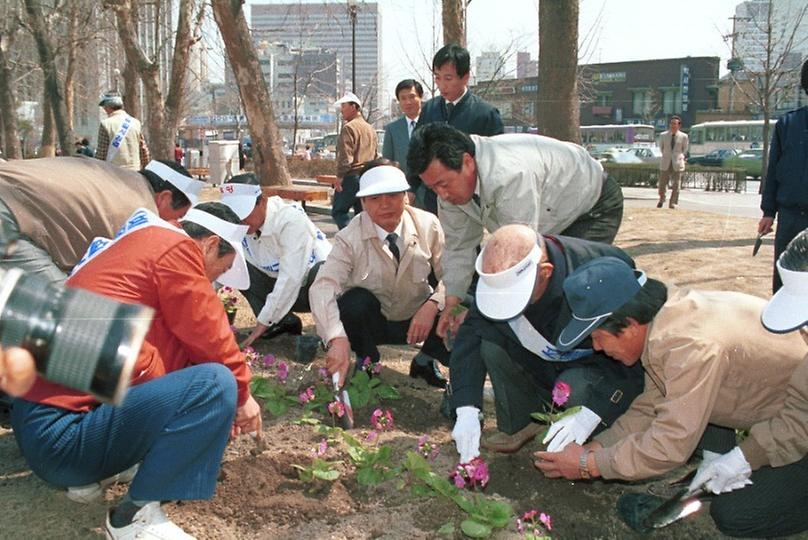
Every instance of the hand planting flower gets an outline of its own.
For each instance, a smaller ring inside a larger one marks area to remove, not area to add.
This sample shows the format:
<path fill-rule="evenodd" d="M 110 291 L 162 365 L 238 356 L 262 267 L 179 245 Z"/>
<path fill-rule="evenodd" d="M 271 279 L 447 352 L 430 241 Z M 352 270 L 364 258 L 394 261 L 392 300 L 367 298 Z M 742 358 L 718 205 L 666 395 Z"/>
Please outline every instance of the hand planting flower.
<path fill-rule="evenodd" d="M 343 403 L 339 401 L 333 401 L 328 404 L 327 408 L 329 413 L 334 416 L 340 418 L 345 415 L 345 407 Z"/>
<path fill-rule="evenodd" d="M 391 430 L 394 425 L 392 412 L 388 409 L 383 411 L 379 408 L 374 410 L 371 416 L 371 424 L 376 430 L 381 431 Z"/>
<path fill-rule="evenodd" d="M 535 509 L 524 513 L 521 518 L 517 519 L 517 529 L 520 534 L 526 540 L 543 540 L 551 538 L 547 533 L 552 529 L 551 518 L 548 514 Z"/>
<path fill-rule="evenodd" d="M 570 396 L 571 392 L 571 388 L 569 384 L 565 382 L 561 381 L 557 381 L 554 386 L 552 393 L 552 399 L 554 404 L 559 407 L 563 406 L 568 400 Z"/>
<path fill-rule="evenodd" d="M 299 393 L 298 399 L 301 404 L 305 404 L 311 401 L 315 398 L 314 387 L 308 387 L 304 392 Z"/>
<path fill-rule="evenodd" d="M 288 366 L 284 361 L 279 361 L 277 367 L 277 371 L 276 375 L 278 380 L 282 383 L 285 383 L 289 375 L 289 370 Z"/>
<path fill-rule="evenodd" d="M 438 456 L 440 452 L 438 445 L 428 442 L 428 435 L 424 434 L 419 438 L 417 442 L 418 446 L 418 451 L 422 456 L 430 461 L 434 461 Z"/>
<path fill-rule="evenodd" d="M 449 477 L 458 488 L 481 489 L 485 487 L 489 480 L 489 473 L 487 463 L 480 457 L 476 457 L 468 463 L 462 464 L 458 464 L 450 474 Z"/>

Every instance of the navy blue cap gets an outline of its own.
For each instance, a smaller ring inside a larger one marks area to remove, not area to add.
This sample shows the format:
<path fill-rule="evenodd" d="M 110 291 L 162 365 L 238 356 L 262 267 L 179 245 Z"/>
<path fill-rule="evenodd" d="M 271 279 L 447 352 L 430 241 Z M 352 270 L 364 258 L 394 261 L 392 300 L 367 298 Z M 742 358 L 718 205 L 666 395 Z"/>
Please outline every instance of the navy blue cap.
<path fill-rule="evenodd" d="M 563 287 L 567 302 L 571 309 L 573 318 L 562 331 L 557 342 L 557 347 L 562 350 L 570 350 L 600 326 L 607 317 L 624 305 L 636 295 L 647 279 L 642 271 L 632 269 L 626 262 L 615 257 L 601 257 L 588 262 L 577 269 L 564 280 Z"/>

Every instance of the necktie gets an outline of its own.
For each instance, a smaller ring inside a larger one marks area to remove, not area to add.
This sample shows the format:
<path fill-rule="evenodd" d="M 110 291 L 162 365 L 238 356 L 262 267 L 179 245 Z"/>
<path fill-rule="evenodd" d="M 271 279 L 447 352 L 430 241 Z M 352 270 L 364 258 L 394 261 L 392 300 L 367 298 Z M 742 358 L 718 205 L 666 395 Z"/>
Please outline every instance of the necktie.
<path fill-rule="evenodd" d="M 472 195 L 472 199 L 476 204 L 477 206 L 481 208 L 480 199 L 479 195 L 475 193 L 475 194 Z"/>
<path fill-rule="evenodd" d="M 446 105 L 446 110 L 447 112 L 446 117 L 448 121 L 451 117 L 452 112 L 455 106 L 452 102 L 447 102 Z"/>
<path fill-rule="evenodd" d="M 391 233 L 386 236 L 386 241 L 391 252 L 395 259 L 397 263 L 400 262 L 400 252 L 398 246 L 396 245 L 396 241 L 399 236 L 395 233 Z"/>
<path fill-rule="evenodd" d="M 416 121 L 414 120 L 410 120 L 409 123 L 409 128 L 408 133 L 410 138 L 416 126 Z"/>
<path fill-rule="evenodd" d="M 676 134 L 671 134 L 671 150 L 673 150 L 675 145 L 676 139 Z"/>

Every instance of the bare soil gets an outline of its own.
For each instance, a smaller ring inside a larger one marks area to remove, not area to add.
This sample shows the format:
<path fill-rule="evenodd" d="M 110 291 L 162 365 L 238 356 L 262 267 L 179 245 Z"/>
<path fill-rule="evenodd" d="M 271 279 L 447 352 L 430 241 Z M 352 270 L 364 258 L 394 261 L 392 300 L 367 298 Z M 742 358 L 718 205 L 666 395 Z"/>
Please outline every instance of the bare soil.
<path fill-rule="evenodd" d="M 293 407 L 286 415 L 276 419 L 266 412 L 264 430 L 269 449 L 258 454 L 249 438 L 238 439 L 227 447 L 216 497 L 211 500 L 167 505 L 167 514 L 190 533 L 202 539 L 297 539 L 391 539 L 462 538 L 459 525 L 465 515 L 453 504 L 441 498 L 415 498 L 393 480 L 370 488 L 358 484 L 343 445 L 330 449 L 324 459 L 343 461 L 340 480 L 307 485 L 299 480 L 294 464 L 309 465 L 320 438 L 310 426 L 294 424 L 302 410 Z M 741 291 L 765 297 L 770 289 L 772 246 L 768 241 L 755 259 L 751 256 L 756 220 L 681 210 L 628 208 L 616 244 L 626 249 L 649 275 L 680 286 Z M 644 491 L 648 485 L 613 482 L 574 482 L 544 479 L 532 466 L 530 456 L 539 446 L 535 442 L 513 455 L 484 454 L 490 465 L 491 481 L 484 493 L 507 499 L 519 513 L 536 507 L 553 516 L 555 538 L 639 538 L 616 517 L 615 502 L 623 492 Z M 106 500 L 88 505 L 76 504 L 32 475 L 17 449 L 4 412 L 0 417 L 0 538 L 92 538 L 100 536 L 106 508 L 126 491 L 122 485 L 108 490 Z M 395 416 L 395 429 L 382 435 L 382 443 L 392 445 L 397 460 L 416 447 L 416 439 L 425 433 L 442 448 L 432 470 L 448 472 L 458 460 L 450 435 L 451 426 L 439 414 L 440 392 L 406 376 L 413 350 L 406 347 L 384 347 L 381 380 L 398 388 L 403 399 L 383 403 Z M 322 351 L 312 365 L 294 362 L 294 339 L 288 335 L 259 344 L 259 350 L 288 361 L 292 369 L 287 385 L 301 391 L 317 378 L 316 370 L 324 364 Z M 705 509 L 697 514 L 651 535 L 655 538 L 721 538 Z M 364 436 L 370 428 L 371 406 L 357 411 L 357 436 Z M 244 302 L 235 326 L 247 330 L 255 323 Z M 513 523 L 507 530 L 496 532 L 494 538 L 517 537 Z M 449 522 L 456 531 L 442 536 L 436 531 Z M 310 316 L 303 315 L 306 333 L 315 333 Z M 495 418 L 486 419 L 486 430 L 494 430 Z"/>

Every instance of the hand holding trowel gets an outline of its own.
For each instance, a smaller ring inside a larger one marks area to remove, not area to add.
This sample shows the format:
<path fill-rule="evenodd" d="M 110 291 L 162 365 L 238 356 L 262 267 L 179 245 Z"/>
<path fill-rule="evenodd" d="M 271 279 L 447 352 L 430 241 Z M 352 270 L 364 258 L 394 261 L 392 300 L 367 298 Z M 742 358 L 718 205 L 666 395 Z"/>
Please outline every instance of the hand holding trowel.
<path fill-rule="evenodd" d="M 339 384 L 340 376 L 339 372 L 335 372 L 332 376 L 336 402 L 342 403 L 343 413 L 340 417 L 337 413 L 342 428 L 347 430 L 353 428 L 354 422 L 353 413 L 348 392 L 345 388 L 347 385 L 347 379 L 345 384 L 341 390 Z"/>

